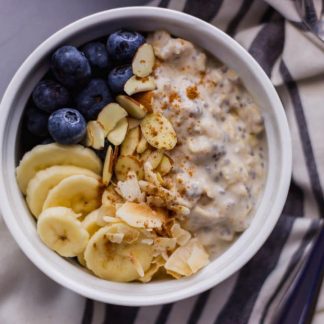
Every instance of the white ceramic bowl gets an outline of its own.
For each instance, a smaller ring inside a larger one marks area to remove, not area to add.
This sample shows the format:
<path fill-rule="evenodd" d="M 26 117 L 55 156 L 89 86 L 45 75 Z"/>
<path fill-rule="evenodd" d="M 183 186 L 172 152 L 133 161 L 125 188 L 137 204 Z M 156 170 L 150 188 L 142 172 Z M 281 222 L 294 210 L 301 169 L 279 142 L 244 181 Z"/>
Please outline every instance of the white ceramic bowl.
<path fill-rule="evenodd" d="M 16 241 L 24 252 L 36 266 L 51 278 L 62 285 L 80 294 L 99 301 L 123 305 L 149 305 L 173 302 L 201 292 L 216 285 L 237 271 L 258 251 L 273 229 L 283 208 L 290 182 L 292 157 L 290 135 L 286 118 L 283 108 L 276 92 L 266 75 L 253 58 L 237 43 L 224 33 L 211 25 L 189 15 L 165 9 L 146 7 L 131 7 L 106 11 L 89 16 L 69 25 L 53 35 L 38 47 L 26 60 L 17 72 L 7 89 L 1 104 L 0 135 L 0 151 L 1 157 L 0 184 L 1 210 L 6 223 Z M 36 232 L 35 221 L 28 211 L 23 197 L 19 190 L 15 178 L 15 170 L 19 148 L 19 133 L 22 114 L 27 100 L 35 85 L 49 67 L 49 57 L 56 48 L 64 44 L 80 45 L 95 38 L 103 36 L 121 27 L 137 30 L 150 31 L 158 29 L 166 29 L 175 35 L 185 38 L 207 50 L 230 67 L 236 70 L 261 107 L 265 122 L 269 160 L 265 190 L 251 225 L 240 237 L 230 249 L 192 277 L 183 279 L 152 282 L 147 284 L 131 283 L 118 283 L 101 280 L 84 270 L 76 264 L 61 257 L 46 247 L 40 240 Z"/>

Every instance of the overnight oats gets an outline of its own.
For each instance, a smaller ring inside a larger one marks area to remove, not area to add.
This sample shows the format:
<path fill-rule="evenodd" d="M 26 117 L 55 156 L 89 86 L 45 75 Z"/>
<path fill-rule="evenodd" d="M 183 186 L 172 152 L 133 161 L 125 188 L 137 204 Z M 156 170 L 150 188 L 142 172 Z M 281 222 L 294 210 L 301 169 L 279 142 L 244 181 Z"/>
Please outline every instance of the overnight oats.
<path fill-rule="evenodd" d="M 187 40 L 173 37 L 166 31 L 156 31 L 145 36 L 137 32 L 119 30 L 102 39 L 90 42 L 79 48 L 68 45 L 60 47 L 52 55 L 50 72 L 36 85 L 26 109 L 22 134 L 25 153 L 16 170 L 18 184 L 25 197 L 28 208 L 37 221 L 37 231 L 41 240 L 51 249 L 63 257 L 76 259 L 81 266 L 102 279 L 121 282 L 138 281 L 143 283 L 162 278 L 180 278 L 193 275 L 226 250 L 249 225 L 264 186 L 266 170 L 266 149 L 263 120 L 258 107 L 236 73 Z"/>

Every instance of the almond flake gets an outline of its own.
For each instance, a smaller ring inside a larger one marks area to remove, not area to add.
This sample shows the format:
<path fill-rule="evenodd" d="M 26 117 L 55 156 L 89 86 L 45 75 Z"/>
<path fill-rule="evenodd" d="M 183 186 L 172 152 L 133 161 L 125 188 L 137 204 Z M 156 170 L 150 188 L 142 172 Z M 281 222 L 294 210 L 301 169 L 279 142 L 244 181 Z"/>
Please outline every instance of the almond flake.
<path fill-rule="evenodd" d="M 145 77 L 151 74 L 152 73 L 155 62 L 155 57 L 154 53 L 153 48 L 150 44 L 145 43 L 139 47 L 133 59 L 132 64 L 132 69 L 134 74 L 139 77 Z"/>
<path fill-rule="evenodd" d="M 105 136 L 111 131 L 112 131 L 120 120 L 127 116 L 127 114 L 126 110 L 122 108 L 119 104 L 115 103 L 110 103 L 102 109 L 97 118 L 97 121 L 100 123 L 103 128 L 105 132 Z"/>
<path fill-rule="evenodd" d="M 164 155 L 162 159 L 160 164 L 158 165 L 157 170 L 161 175 L 165 175 L 169 173 L 172 169 L 172 165 L 171 160 L 168 156 Z"/>
<path fill-rule="evenodd" d="M 141 138 L 136 148 L 136 152 L 140 154 L 144 153 L 144 151 L 146 151 L 148 147 L 148 143 L 143 135 L 142 137 L 141 135 Z"/>
<path fill-rule="evenodd" d="M 141 122 L 141 127 L 142 133 L 145 138 L 149 144 L 158 149 L 172 150 L 175 146 L 177 142 L 177 138 L 176 133 L 172 125 L 169 120 L 159 113 L 153 113 L 146 116 Z"/>
<path fill-rule="evenodd" d="M 107 138 L 111 143 L 117 146 L 121 144 L 124 140 L 125 139 L 128 127 L 128 121 L 126 117 L 125 117 L 118 121 L 118 122 L 114 128 L 114 129 L 109 132 Z"/>
<path fill-rule="evenodd" d="M 128 172 L 133 170 L 136 174 L 138 179 L 143 179 L 144 175 L 142 164 L 136 157 L 132 156 L 119 156 L 119 157 L 115 165 L 115 174 L 117 178 L 117 180 L 119 180 L 123 181 L 127 179 Z"/>
<path fill-rule="evenodd" d="M 125 156 L 129 155 L 133 155 L 139 143 L 140 139 L 140 131 L 139 126 L 128 131 L 127 135 L 126 135 L 125 139 L 122 144 L 121 149 L 121 155 Z"/>
<path fill-rule="evenodd" d="M 113 151 L 112 146 L 109 146 L 107 150 L 107 151 L 103 168 L 102 182 L 103 182 L 107 187 L 111 179 L 113 170 Z"/>
<path fill-rule="evenodd" d="M 147 113 L 147 111 L 143 105 L 142 104 L 131 97 L 124 95 L 117 95 L 116 100 L 128 113 L 131 117 L 138 119 L 140 119 L 144 118 Z"/>
<path fill-rule="evenodd" d="M 136 93 L 148 91 L 156 89 L 156 85 L 153 77 L 149 76 L 144 78 L 140 78 L 134 75 L 126 82 L 124 86 L 124 90 L 129 96 L 134 94 Z"/>

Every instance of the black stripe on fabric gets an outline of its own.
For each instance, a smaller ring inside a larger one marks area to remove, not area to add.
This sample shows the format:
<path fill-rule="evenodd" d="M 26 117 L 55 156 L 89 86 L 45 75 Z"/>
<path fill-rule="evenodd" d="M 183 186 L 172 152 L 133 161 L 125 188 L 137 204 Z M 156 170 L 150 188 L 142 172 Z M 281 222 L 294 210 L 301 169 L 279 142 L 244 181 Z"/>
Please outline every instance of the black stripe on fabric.
<path fill-rule="evenodd" d="M 303 217 L 304 215 L 304 194 L 302 189 L 297 185 L 293 179 L 292 179 L 289 190 L 287 199 L 284 207 L 283 212 L 285 214 L 291 215 L 295 217 Z"/>
<path fill-rule="evenodd" d="M 282 214 L 275 228 L 266 242 L 257 253 L 241 270 L 235 285 L 233 291 L 219 315 L 215 321 L 218 324 L 246 324 L 249 319 L 256 300 L 265 281 L 276 266 L 282 250 L 287 240 L 292 228 L 293 223 L 295 219 Z"/>
<path fill-rule="evenodd" d="M 297 85 L 293 79 L 284 61 L 282 61 L 280 65 L 280 70 L 283 80 L 284 80 L 292 102 L 297 122 L 300 135 L 301 142 L 308 172 L 312 189 L 313 194 L 318 206 L 321 217 L 324 217 L 324 199 L 323 190 L 320 181 L 317 167 L 313 149 L 308 130 L 308 127 L 301 100 Z"/>
<path fill-rule="evenodd" d="M 183 11 L 206 21 L 210 21 L 216 16 L 222 5 L 223 1 L 224 0 L 211 0 L 207 1 L 195 0 L 187 0 L 185 5 Z"/>
<path fill-rule="evenodd" d="M 198 321 L 204 309 L 206 303 L 209 297 L 211 290 L 209 290 L 199 295 L 198 299 L 196 301 L 194 306 L 192 310 L 188 321 L 187 324 L 196 324 Z"/>
<path fill-rule="evenodd" d="M 267 9 L 264 13 L 260 21 L 260 24 L 266 23 L 272 20 L 272 19 L 275 15 L 277 12 L 270 6 L 269 5 Z"/>
<path fill-rule="evenodd" d="M 106 304 L 105 311 L 105 315 L 104 324 L 132 324 L 135 322 L 137 314 L 139 310 L 139 307 L 117 306 L 119 305 Z"/>
<path fill-rule="evenodd" d="M 282 17 L 278 20 L 269 22 L 261 29 L 253 41 L 251 45 L 249 50 L 250 54 L 254 57 L 264 70 L 269 77 L 270 77 L 273 66 L 283 51 L 285 35 L 284 28 L 284 20 Z"/>
<path fill-rule="evenodd" d="M 167 322 L 168 318 L 169 315 L 173 307 L 174 303 L 169 303 L 171 304 L 166 304 L 162 306 L 162 309 L 161 309 L 155 322 L 155 324 L 165 324 Z"/>
<path fill-rule="evenodd" d="M 239 24 L 244 17 L 247 13 L 252 5 L 254 1 L 255 0 L 243 0 L 243 1 L 237 13 L 231 21 L 228 26 L 226 30 L 226 33 L 232 36 L 237 32 L 237 27 L 238 29 Z"/>
<path fill-rule="evenodd" d="M 85 303 L 83 315 L 81 324 L 91 324 L 92 322 L 93 314 L 94 304 L 93 300 L 91 300 L 87 298 L 85 301 Z"/>
<path fill-rule="evenodd" d="M 313 240 L 319 229 L 319 225 L 316 221 L 316 223 L 312 223 L 310 227 L 304 236 L 302 242 L 297 250 L 293 255 L 285 272 L 276 289 L 272 295 L 269 299 L 263 310 L 262 316 L 259 323 L 264 323 L 269 311 L 269 308 L 289 279 L 294 270 L 300 261 L 303 255 L 308 244 Z"/>
<path fill-rule="evenodd" d="M 310 29 L 306 26 L 304 22 L 302 22 L 290 21 L 290 23 L 301 31 L 306 32 L 310 32 Z"/>
<path fill-rule="evenodd" d="M 158 7 L 160 7 L 167 8 L 170 2 L 170 0 L 161 0 L 159 4 L 158 3 Z"/>

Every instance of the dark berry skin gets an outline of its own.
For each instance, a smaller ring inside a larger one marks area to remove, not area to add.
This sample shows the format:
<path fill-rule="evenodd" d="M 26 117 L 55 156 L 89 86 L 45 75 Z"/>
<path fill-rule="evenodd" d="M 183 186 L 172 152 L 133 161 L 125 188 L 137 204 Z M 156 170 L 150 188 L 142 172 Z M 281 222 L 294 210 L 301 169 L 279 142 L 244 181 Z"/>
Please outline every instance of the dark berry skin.
<path fill-rule="evenodd" d="M 137 50 L 141 45 L 145 43 L 145 39 L 143 35 L 142 35 L 137 32 L 122 30 L 120 30 L 113 33 L 108 37 L 107 42 L 107 50 L 112 59 L 119 64 L 123 64 L 131 62 Z"/>
<path fill-rule="evenodd" d="M 105 160 L 107 151 L 109 146 L 111 145 L 107 139 L 105 139 L 105 144 L 103 149 L 99 150 L 95 150 L 96 153 L 99 158 L 104 162 Z"/>
<path fill-rule="evenodd" d="M 124 86 L 127 81 L 133 74 L 131 65 L 123 65 L 112 69 L 108 75 L 107 81 L 110 89 L 116 94 L 120 94 L 124 92 Z"/>
<path fill-rule="evenodd" d="M 55 51 L 52 57 L 51 65 L 55 78 L 61 83 L 65 86 L 69 88 L 74 88 L 83 86 L 88 83 L 91 77 L 91 69 L 90 64 L 86 56 L 75 47 L 73 46 L 63 46 Z"/>
<path fill-rule="evenodd" d="M 41 80 L 35 87 L 32 94 L 33 100 L 36 106 L 40 109 L 46 112 L 51 113 L 57 109 L 67 106 L 70 100 L 70 96 L 68 90 L 56 81 L 50 80 Z"/>
<path fill-rule="evenodd" d="M 54 143 L 54 140 L 53 139 L 49 137 L 49 138 L 44 139 L 41 143 L 42 145 L 46 145 L 49 144 Z"/>
<path fill-rule="evenodd" d="M 90 42 L 83 46 L 81 50 L 84 53 L 88 60 L 91 66 L 92 70 L 107 70 L 112 68 L 112 63 L 107 51 L 106 47 L 103 43 L 99 42 Z"/>
<path fill-rule="evenodd" d="M 48 123 L 49 115 L 43 111 L 34 107 L 32 107 L 27 109 L 26 116 L 26 122 L 27 128 L 30 133 L 39 137 L 44 137 L 48 136 Z"/>
<path fill-rule="evenodd" d="M 75 99 L 76 104 L 78 109 L 83 115 L 87 120 L 95 120 L 100 112 L 104 106 L 113 101 L 113 97 L 105 81 L 101 79 L 92 79 L 77 95 Z"/>
<path fill-rule="evenodd" d="M 74 144 L 78 143 L 85 137 L 86 131 L 86 122 L 83 116 L 77 110 L 70 108 L 64 108 L 53 112 L 49 118 L 48 123 L 48 129 L 51 136 L 57 143 L 62 144 Z"/>

